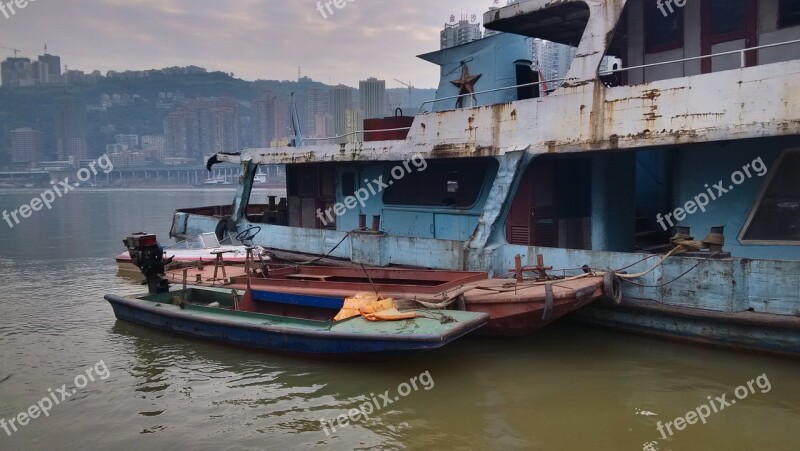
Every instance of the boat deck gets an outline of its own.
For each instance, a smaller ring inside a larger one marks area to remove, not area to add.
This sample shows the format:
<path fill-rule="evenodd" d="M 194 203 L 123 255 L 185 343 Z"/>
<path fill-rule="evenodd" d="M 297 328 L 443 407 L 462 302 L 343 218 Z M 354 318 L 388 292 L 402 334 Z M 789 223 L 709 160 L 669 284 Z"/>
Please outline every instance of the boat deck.
<path fill-rule="evenodd" d="M 298 291 L 323 289 L 327 292 L 348 296 L 360 292 L 374 292 L 400 294 L 434 295 L 469 284 L 489 280 L 486 272 L 448 271 L 418 270 L 387 268 L 307 267 L 291 267 L 270 271 L 268 279 L 260 275 L 251 275 L 251 284 L 261 289 L 268 289 L 276 291 Z M 202 269 L 195 266 L 167 271 L 167 277 L 172 284 L 182 284 L 184 280 L 184 271 L 186 271 L 186 283 L 190 285 L 214 287 L 227 286 L 242 288 L 247 286 L 246 268 L 239 266 L 225 266 L 225 277 L 221 269 L 217 271 L 216 278 L 214 265 L 203 265 Z"/>

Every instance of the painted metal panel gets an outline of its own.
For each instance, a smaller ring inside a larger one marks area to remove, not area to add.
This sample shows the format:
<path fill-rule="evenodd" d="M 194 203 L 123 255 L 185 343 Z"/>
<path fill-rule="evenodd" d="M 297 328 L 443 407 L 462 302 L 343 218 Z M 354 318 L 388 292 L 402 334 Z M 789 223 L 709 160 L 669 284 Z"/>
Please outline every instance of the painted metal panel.
<path fill-rule="evenodd" d="M 435 238 L 439 239 L 467 241 L 474 231 L 478 223 L 479 216 L 475 215 L 459 215 L 435 214 Z"/>
<path fill-rule="evenodd" d="M 297 306 L 314 307 L 335 310 L 339 310 L 343 307 L 344 299 L 340 298 L 302 295 L 264 291 L 258 291 L 254 290 L 250 292 L 254 301 L 270 302 Z"/>
<path fill-rule="evenodd" d="M 435 238 L 434 214 L 429 212 L 397 210 L 385 208 L 383 212 L 381 230 L 391 235 L 395 235 L 408 237 L 431 238 Z"/>

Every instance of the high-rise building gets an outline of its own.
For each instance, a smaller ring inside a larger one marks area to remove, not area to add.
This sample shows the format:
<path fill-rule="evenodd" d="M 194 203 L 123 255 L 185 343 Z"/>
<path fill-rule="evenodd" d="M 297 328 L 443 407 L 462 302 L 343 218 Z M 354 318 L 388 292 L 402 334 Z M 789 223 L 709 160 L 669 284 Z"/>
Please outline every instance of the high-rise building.
<path fill-rule="evenodd" d="M 272 114 L 273 124 L 273 140 L 277 139 L 278 140 L 290 139 L 294 133 L 292 122 L 292 106 L 291 97 L 282 96 L 274 98 L 274 101 Z"/>
<path fill-rule="evenodd" d="M 165 155 L 166 141 L 164 136 L 150 136 L 146 135 L 141 137 L 141 148 L 148 159 L 160 162 L 164 159 Z"/>
<path fill-rule="evenodd" d="M 239 141 L 239 110 L 238 105 L 234 99 L 226 98 L 214 98 L 203 101 L 198 107 L 200 123 L 200 148 L 201 156 L 222 152 L 235 152 L 240 150 Z"/>
<path fill-rule="evenodd" d="M 53 55 L 46 54 L 38 57 L 38 60 L 32 61 L 28 58 L 8 58 L 0 64 L 0 80 L 3 86 L 15 87 L 32 86 L 38 84 L 58 83 L 62 81 L 61 76 L 60 57 Z"/>
<path fill-rule="evenodd" d="M 12 163 L 35 163 L 41 161 L 44 154 L 44 136 L 42 132 L 29 128 L 21 128 L 10 131 L 12 150 Z"/>
<path fill-rule="evenodd" d="M 441 48 L 444 49 L 462 45 L 482 38 L 481 27 L 474 15 L 470 20 L 463 18 L 457 22 L 455 16 L 451 16 L 451 22 L 446 24 L 440 34 L 441 40 Z"/>
<path fill-rule="evenodd" d="M 539 69 L 542 73 L 545 81 L 548 81 L 548 88 L 551 89 L 559 85 L 561 80 L 565 77 L 569 69 L 577 51 L 575 47 L 570 46 L 537 39 L 531 39 L 531 59 L 535 68 Z"/>
<path fill-rule="evenodd" d="M 199 98 L 185 103 L 168 115 L 164 122 L 166 151 L 169 157 L 188 158 L 199 162 L 206 155 L 222 152 L 234 152 L 240 150 L 239 141 L 239 104 L 232 98 Z"/>
<path fill-rule="evenodd" d="M 275 106 L 275 96 L 269 91 L 262 91 L 257 100 L 253 102 L 253 110 L 254 110 L 252 127 L 253 133 L 253 147 L 260 148 L 270 147 L 272 141 L 274 137 L 274 124 L 273 115 Z"/>
<path fill-rule="evenodd" d="M 56 113 L 55 124 L 56 146 L 59 160 L 65 161 L 73 157 L 76 161 L 88 159 L 87 126 L 87 111 L 85 102 L 81 99 L 76 97 L 61 97 L 56 99 Z"/>
<path fill-rule="evenodd" d="M 335 132 L 333 115 L 329 113 L 324 114 L 315 116 L 314 133 L 310 137 L 319 139 L 324 138 L 329 138 L 335 135 Z"/>
<path fill-rule="evenodd" d="M 32 75 L 36 82 L 40 84 L 46 84 L 49 82 L 50 78 L 48 71 L 48 64 L 44 62 L 38 61 L 34 61 L 31 65 Z"/>
<path fill-rule="evenodd" d="M 386 84 L 385 80 L 379 80 L 375 78 L 370 78 L 359 83 L 360 106 L 363 113 L 363 119 L 381 118 L 385 115 L 386 95 Z"/>
<path fill-rule="evenodd" d="M 166 157 L 184 158 L 189 158 L 190 151 L 189 140 L 189 114 L 187 110 L 177 110 L 170 113 L 165 119 L 164 125 L 165 141 L 165 149 Z"/>
<path fill-rule="evenodd" d="M 340 136 L 345 135 L 348 131 L 348 117 L 347 112 L 353 109 L 353 88 L 341 84 L 331 88 L 331 108 L 333 119 L 334 132 L 336 136 Z M 340 138 L 336 143 L 343 143 L 347 142 L 346 138 Z"/>
<path fill-rule="evenodd" d="M 29 58 L 8 58 L 0 64 L 0 80 L 3 86 L 13 87 L 30 86 L 35 84 L 36 80 L 31 61 Z"/>
<path fill-rule="evenodd" d="M 38 56 L 38 61 L 47 65 L 48 72 L 47 70 L 48 75 L 51 80 L 51 84 L 56 77 L 60 77 L 62 73 L 61 64 L 61 60 L 59 56 L 49 54 L 45 53 L 46 54 Z"/>
<path fill-rule="evenodd" d="M 312 87 L 307 90 L 307 135 L 316 138 L 331 136 L 327 134 L 328 129 L 325 122 L 325 117 L 330 115 L 330 90 L 316 87 Z"/>

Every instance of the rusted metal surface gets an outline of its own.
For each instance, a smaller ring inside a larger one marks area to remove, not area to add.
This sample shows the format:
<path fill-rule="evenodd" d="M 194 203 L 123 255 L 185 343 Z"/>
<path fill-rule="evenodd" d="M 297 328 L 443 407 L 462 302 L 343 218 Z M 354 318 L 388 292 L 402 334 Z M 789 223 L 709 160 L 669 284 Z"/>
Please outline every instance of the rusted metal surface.
<path fill-rule="evenodd" d="M 647 335 L 677 341 L 742 350 L 771 353 L 800 359 L 800 317 L 747 312 L 725 313 L 659 304 L 644 300 L 624 299 L 621 306 L 611 306 L 601 301 L 570 316 L 571 320 L 591 325 Z"/>
<path fill-rule="evenodd" d="M 748 311 L 778 315 L 800 316 L 800 261 L 762 260 L 731 258 L 705 261 L 691 272 L 689 277 L 679 277 L 703 259 L 676 256 L 668 259 L 649 274 L 637 280 L 640 285 L 624 284 L 624 298 L 629 299 L 643 299 L 656 304 L 660 303 L 700 311 L 728 313 Z M 639 253 L 622 253 L 548 248 L 508 245 L 502 247 L 496 255 L 496 272 L 505 272 L 517 253 L 523 255 L 523 265 L 535 265 L 537 254 L 543 254 L 548 262 L 556 268 L 579 268 L 586 263 L 595 268 L 623 268 L 635 263 L 640 262 L 626 271 L 633 273 L 648 270 L 658 265 L 661 257 Z"/>
<path fill-rule="evenodd" d="M 467 292 L 464 297 L 467 310 L 477 312 L 485 312 L 490 314 L 489 323 L 476 334 L 490 336 L 519 336 L 528 334 L 548 325 L 562 317 L 581 308 L 602 297 L 602 277 L 589 277 L 584 279 L 555 282 L 552 286 L 552 304 L 549 311 L 549 316 L 544 316 L 547 310 L 547 288 L 543 285 L 527 286 L 520 284 L 518 289 L 503 291 L 502 292 L 478 289 Z M 493 279 L 480 284 L 484 286 L 499 288 L 511 281 L 505 279 Z"/>
<path fill-rule="evenodd" d="M 499 156 L 524 148 L 530 154 L 593 151 L 673 145 L 800 134 L 800 61 L 760 66 L 661 81 L 635 86 L 606 87 L 594 80 L 580 86 L 562 87 L 554 95 L 509 103 L 418 115 L 406 141 L 349 144 L 345 146 L 327 145 L 302 148 L 291 151 L 272 149 L 252 149 L 244 151 L 241 156 L 220 155 L 219 159 L 233 163 L 247 160 L 263 164 L 290 164 L 331 161 L 395 161 L 407 159 L 418 153 L 427 158 L 453 158 L 483 156 Z"/>

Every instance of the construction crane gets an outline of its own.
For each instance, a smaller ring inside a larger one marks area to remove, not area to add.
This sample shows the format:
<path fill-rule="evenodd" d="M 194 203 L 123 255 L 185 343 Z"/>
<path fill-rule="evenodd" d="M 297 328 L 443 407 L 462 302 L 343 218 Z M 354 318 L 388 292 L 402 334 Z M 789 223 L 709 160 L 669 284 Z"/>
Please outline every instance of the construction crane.
<path fill-rule="evenodd" d="M 412 84 L 404 82 L 398 79 L 394 79 L 396 81 L 402 85 L 407 86 L 409 90 L 409 99 L 408 108 L 411 109 L 413 104 L 412 98 L 413 96 L 413 92 L 415 88 Z"/>
<path fill-rule="evenodd" d="M 13 51 L 14 53 L 14 57 L 17 58 L 18 54 L 22 52 L 21 51 L 15 48 L 6 47 L 4 46 L 0 46 L 0 48 L 1 48 Z"/>

